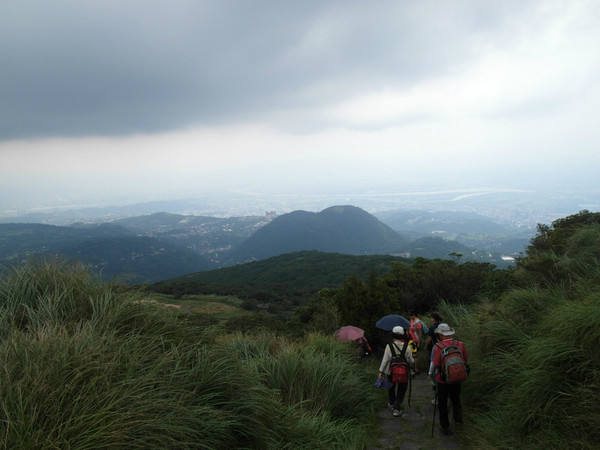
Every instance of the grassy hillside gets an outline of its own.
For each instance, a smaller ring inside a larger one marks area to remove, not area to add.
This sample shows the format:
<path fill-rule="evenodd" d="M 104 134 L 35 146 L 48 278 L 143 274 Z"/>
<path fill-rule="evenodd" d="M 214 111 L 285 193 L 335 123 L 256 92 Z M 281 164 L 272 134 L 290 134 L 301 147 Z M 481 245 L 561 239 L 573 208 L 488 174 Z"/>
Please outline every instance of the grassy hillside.
<path fill-rule="evenodd" d="M 509 449 L 518 448 L 596 449 L 600 438 L 600 403 L 598 399 L 600 384 L 600 267 L 600 213 L 584 212 L 556 221 L 550 226 L 542 226 L 519 265 L 515 275 L 516 284 L 498 300 L 485 300 L 469 307 L 443 306 L 443 316 L 458 328 L 458 337 L 464 339 L 471 354 L 472 373 L 465 387 L 465 403 L 471 406 L 468 422 L 472 424 L 469 430 L 476 447 Z"/>
<path fill-rule="evenodd" d="M 99 282 L 79 267 L 44 264 L 23 266 L 0 278 L 0 365 L 4 372 L 0 380 L 0 448 L 141 449 L 156 448 L 205 449 L 257 448 L 266 449 L 327 448 L 362 448 L 373 439 L 375 391 L 372 387 L 372 368 L 363 365 L 350 353 L 348 346 L 330 337 L 311 335 L 298 342 L 267 334 L 226 334 L 213 326 L 201 326 L 181 315 L 147 302 L 141 294 L 124 290 Z"/>

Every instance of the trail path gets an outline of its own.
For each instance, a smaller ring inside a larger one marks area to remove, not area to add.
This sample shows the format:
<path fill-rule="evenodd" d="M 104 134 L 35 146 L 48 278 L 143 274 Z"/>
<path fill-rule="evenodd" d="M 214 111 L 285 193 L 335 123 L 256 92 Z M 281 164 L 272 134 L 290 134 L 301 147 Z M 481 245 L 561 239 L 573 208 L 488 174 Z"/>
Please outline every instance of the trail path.
<path fill-rule="evenodd" d="M 412 384 L 411 407 L 407 406 L 408 391 L 404 403 L 404 414 L 400 417 L 393 417 L 391 409 L 384 404 L 379 412 L 380 422 L 380 436 L 377 447 L 369 447 L 369 450 L 382 450 L 387 449 L 410 450 L 425 449 L 429 450 L 438 449 L 460 449 L 460 437 L 461 429 L 453 425 L 451 426 L 455 433 L 452 437 L 443 435 L 440 428 L 437 409 L 433 438 L 431 432 L 434 405 L 432 403 L 434 396 L 431 385 L 424 373 L 413 378 Z M 450 411 L 450 419 L 452 424 L 452 415 Z"/>

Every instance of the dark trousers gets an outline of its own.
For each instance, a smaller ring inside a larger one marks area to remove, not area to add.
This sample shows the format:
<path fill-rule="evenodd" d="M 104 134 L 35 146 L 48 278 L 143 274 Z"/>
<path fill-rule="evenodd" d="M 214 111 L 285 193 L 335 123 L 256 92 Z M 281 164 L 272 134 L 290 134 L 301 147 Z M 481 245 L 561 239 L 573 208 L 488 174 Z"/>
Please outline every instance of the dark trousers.
<path fill-rule="evenodd" d="M 450 424 L 448 414 L 448 397 L 451 400 L 453 408 L 453 417 L 455 423 L 462 423 L 462 410 L 460 401 L 461 385 L 460 383 L 456 384 L 437 383 L 437 394 L 440 424 L 443 429 L 447 428 Z"/>
<path fill-rule="evenodd" d="M 394 409 L 400 410 L 402 404 L 404 400 L 408 385 L 408 383 L 393 383 L 393 385 L 388 391 L 388 401 Z M 391 381 L 391 377 L 388 377 L 388 380 Z"/>

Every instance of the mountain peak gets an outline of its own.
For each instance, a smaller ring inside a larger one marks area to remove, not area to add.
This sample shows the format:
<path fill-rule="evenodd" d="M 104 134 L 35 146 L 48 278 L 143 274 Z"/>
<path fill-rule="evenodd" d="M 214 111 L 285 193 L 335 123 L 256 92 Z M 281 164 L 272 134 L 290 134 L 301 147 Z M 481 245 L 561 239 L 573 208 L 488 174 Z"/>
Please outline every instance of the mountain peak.
<path fill-rule="evenodd" d="M 391 254 L 399 251 L 406 243 L 406 239 L 373 216 L 360 208 L 348 205 L 341 205 L 327 208 L 318 213 L 314 213 L 300 210 L 279 216 L 270 223 L 261 228 L 232 252 L 235 263 L 258 259 L 263 259 L 287 253 L 306 250 L 315 250 L 347 254 Z"/>

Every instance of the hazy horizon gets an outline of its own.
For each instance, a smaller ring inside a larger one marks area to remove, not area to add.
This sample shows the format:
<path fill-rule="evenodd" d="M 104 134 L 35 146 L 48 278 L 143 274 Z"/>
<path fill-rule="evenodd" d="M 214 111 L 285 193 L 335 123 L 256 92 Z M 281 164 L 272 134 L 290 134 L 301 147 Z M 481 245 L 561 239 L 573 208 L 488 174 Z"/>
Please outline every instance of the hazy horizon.
<path fill-rule="evenodd" d="M 393 204 L 394 195 L 416 195 L 420 192 L 455 191 L 457 196 L 496 192 L 525 192 L 542 197 L 549 192 L 581 192 L 583 198 L 599 198 L 600 132 L 597 122 L 600 102 L 600 27 L 600 4 L 592 1 L 421 2 L 385 1 L 375 4 L 359 1 L 310 3 L 176 0 L 166 3 L 67 0 L 58 4 L 29 0 L 4 3 L 0 8 L 1 59 L 0 86 L 0 215 L 41 209 L 123 204 L 180 198 L 273 198 L 274 209 L 282 196 L 309 199 L 313 196 L 335 199 L 384 196 Z"/>

